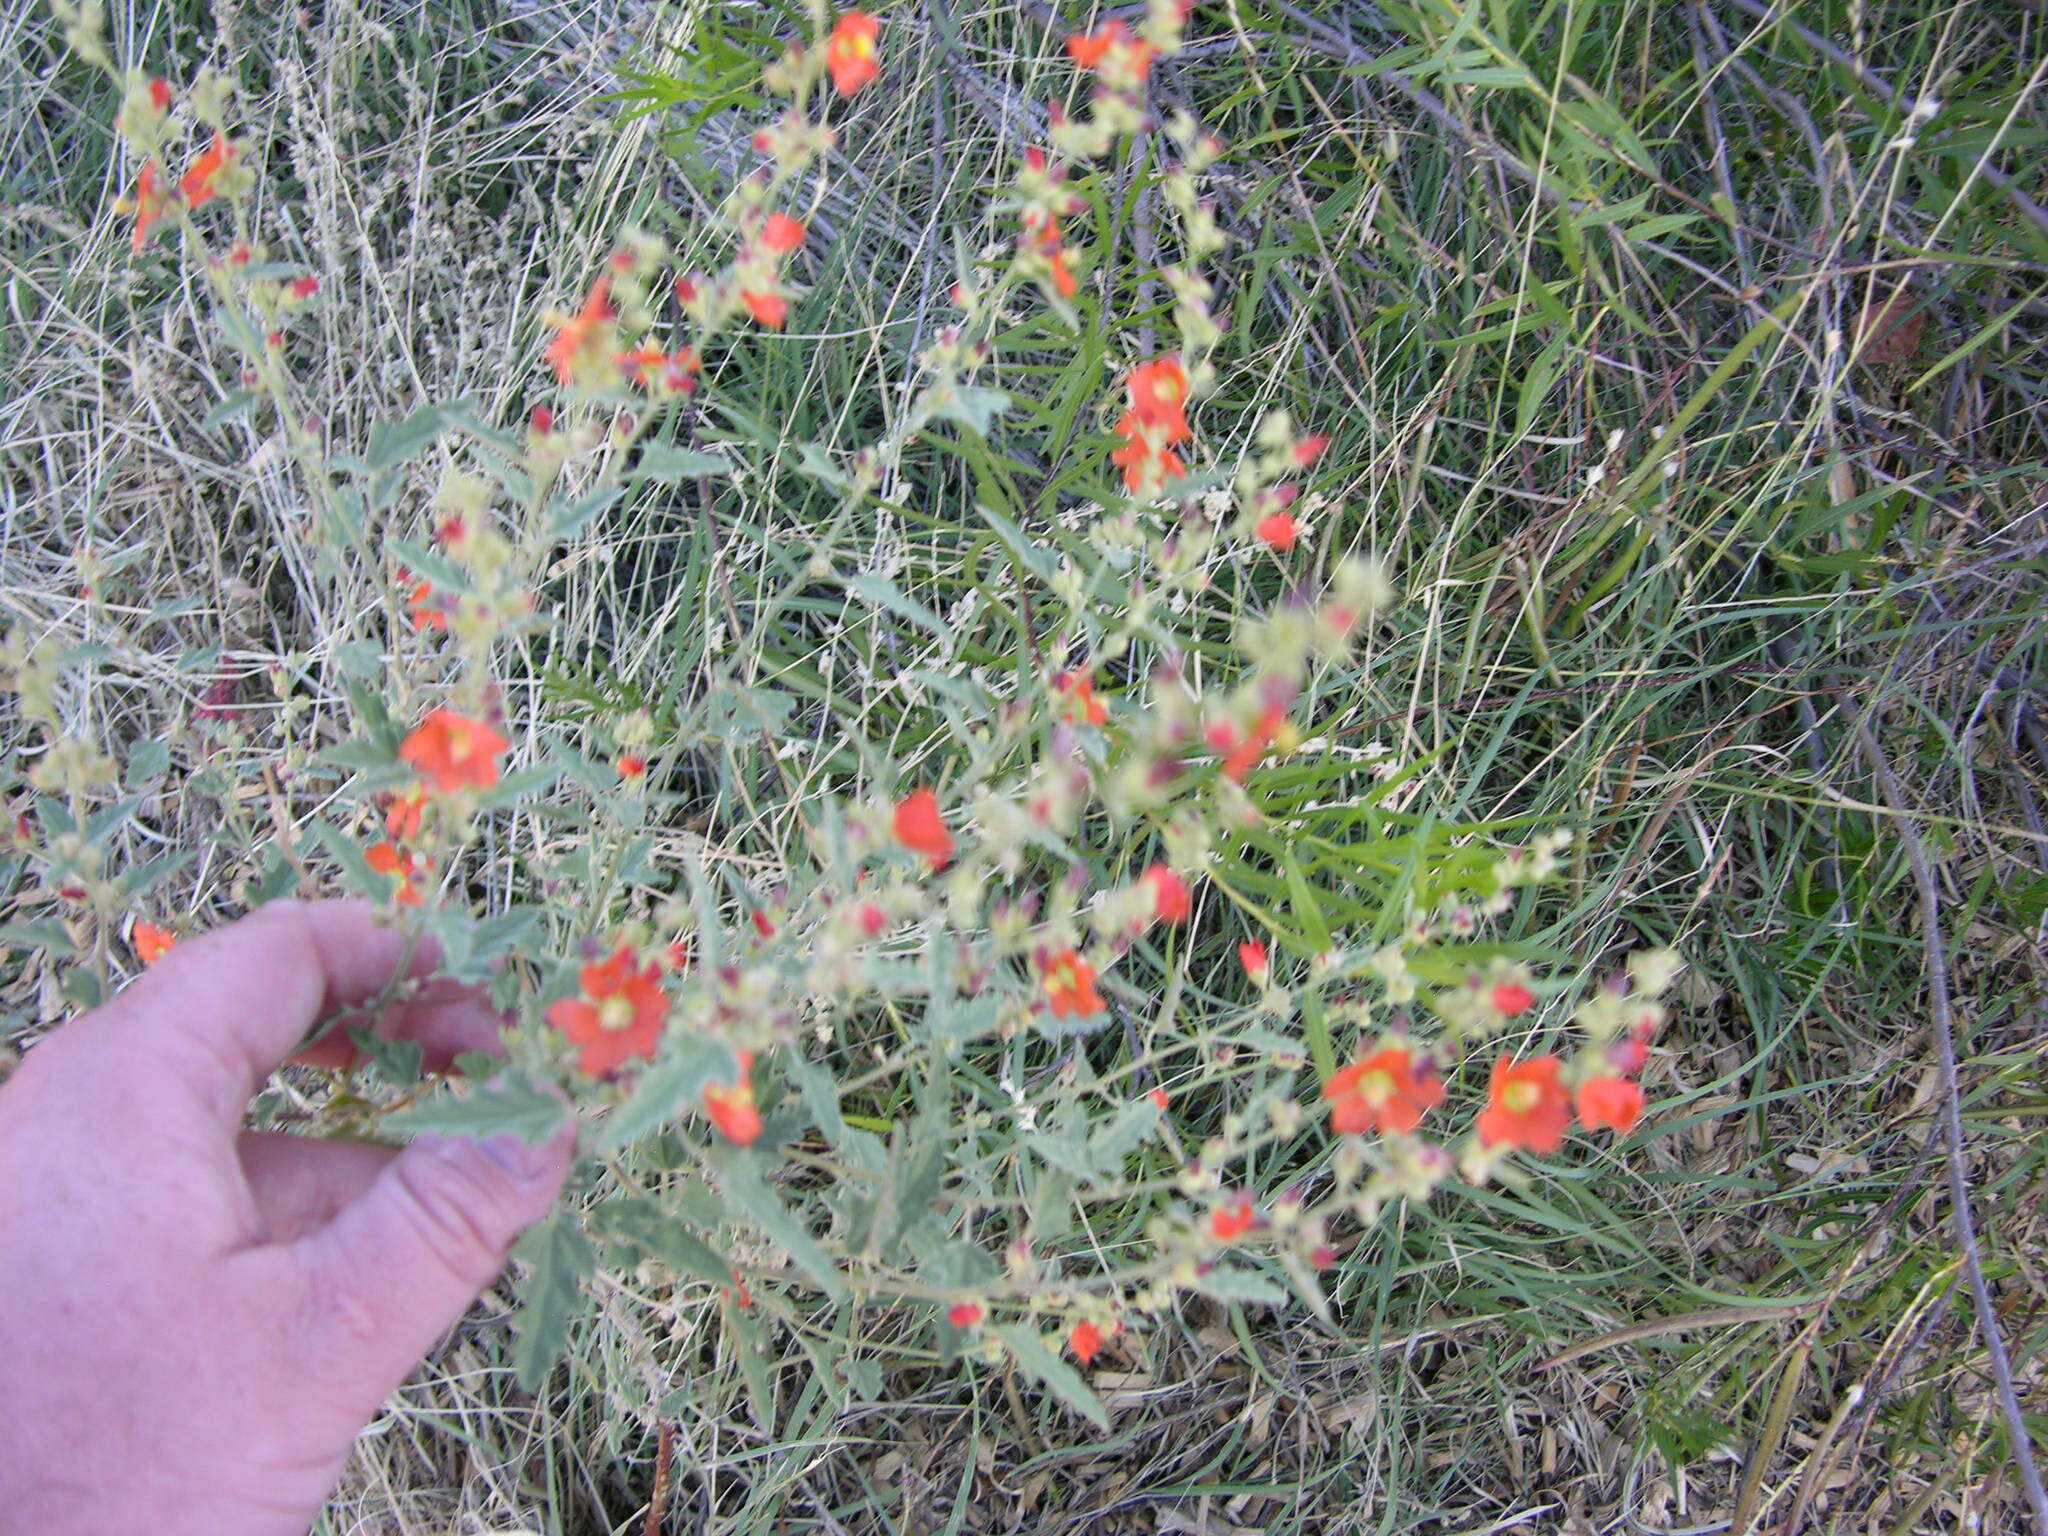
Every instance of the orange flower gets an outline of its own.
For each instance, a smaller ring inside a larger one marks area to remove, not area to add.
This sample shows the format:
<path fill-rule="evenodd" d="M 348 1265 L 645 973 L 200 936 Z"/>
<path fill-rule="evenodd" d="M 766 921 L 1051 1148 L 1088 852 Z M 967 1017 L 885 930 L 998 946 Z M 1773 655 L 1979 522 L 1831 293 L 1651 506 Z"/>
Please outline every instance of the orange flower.
<path fill-rule="evenodd" d="M 379 874 L 394 878 L 398 882 L 392 899 L 397 906 L 417 906 L 422 904 L 423 898 L 414 883 L 414 875 L 427 873 L 426 862 L 388 840 L 369 847 L 365 854 L 365 861 L 370 869 Z"/>
<path fill-rule="evenodd" d="M 1515 982 L 1508 982 L 1497 985 L 1491 990 L 1490 999 L 1493 1007 L 1507 1017 L 1513 1018 L 1528 1010 L 1535 1003 L 1535 997 L 1527 987 Z"/>
<path fill-rule="evenodd" d="M 1238 955 L 1241 964 L 1249 977 L 1256 982 L 1263 982 L 1269 970 L 1269 958 L 1265 944 L 1261 941 L 1254 940 L 1241 943 L 1238 948 Z"/>
<path fill-rule="evenodd" d="M 616 760 L 616 769 L 621 779 L 627 781 L 633 781 L 644 777 L 647 767 L 646 757 L 635 754 L 623 754 Z"/>
<path fill-rule="evenodd" d="M 385 828 L 389 838 L 401 841 L 417 840 L 421 835 L 425 797 L 421 789 L 415 788 L 402 794 L 395 794 L 388 797 L 385 808 Z"/>
<path fill-rule="evenodd" d="M 935 792 L 927 787 L 913 792 L 895 807 L 893 826 L 895 837 L 905 848 L 928 857 L 934 872 L 943 869 L 953 856 L 956 842 L 945 825 Z"/>
<path fill-rule="evenodd" d="M 236 152 L 232 144 L 216 131 L 209 148 L 196 159 L 180 181 L 179 189 L 189 208 L 196 209 L 217 196 L 216 182 L 220 172 L 235 158 Z"/>
<path fill-rule="evenodd" d="M 609 1076 L 629 1059 L 652 1057 L 667 1016 L 668 1001 L 659 984 L 660 966 L 638 964 L 632 950 L 623 944 L 604 962 L 583 965 L 579 976 L 580 996 L 560 1000 L 548 1009 L 547 1021 L 580 1049 L 579 1069 L 589 1077 Z"/>
<path fill-rule="evenodd" d="M 431 711 L 401 746 L 399 756 L 419 773 L 430 791 L 447 795 L 467 788 L 487 788 L 499 780 L 498 758 L 509 748 L 509 740 L 488 725 L 441 707 Z"/>
<path fill-rule="evenodd" d="M 747 1050 L 737 1050 L 738 1080 L 731 1085 L 711 1084 L 703 1090 L 701 1103 L 705 1114 L 727 1140 L 742 1147 L 751 1145 L 761 1134 L 763 1127 L 749 1076 L 754 1054 Z"/>
<path fill-rule="evenodd" d="M 607 345 L 610 323 L 617 313 L 609 298 L 609 274 L 599 276 L 588 293 L 582 309 L 574 316 L 551 316 L 550 321 L 557 329 L 557 334 L 546 349 L 545 357 L 564 386 L 574 382 L 579 366 L 609 350 Z"/>
<path fill-rule="evenodd" d="M 1321 1094 L 1331 1105 L 1331 1130 L 1338 1135 L 1360 1135 L 1380 1131 L 1406 1135 L 1415 1131 L 1426 1111 L 1443 1103 L 1444 1085 L 1430 1072 L 1416 1073 L 1411 1052 L 1391 1046 L 1355 1062 L 1332 1075 Z"/>
<path fill-rule="evenodd" d="M 1152 890 L 1156 920 L 1172 924 L 1186 923 L 1191 914 L 1191 900 L 1188 885 L 1163 864 L 1153 864 L 1142 877 Z"/>
<path fill-rule="evenodd" d="M 1127 437 L 1125 444 L 1111 453 L 1111 460 L 1121 471 L 1126 489 L 1135 495 L 1146 495 L 1186 473 L 1185 461 L 1169 450 L 1156 448 L 1137 434 L 1134 418 L 1127 414 L 1119 424 L 1118 431 Z"/>
<path fill-rule="evenodd" d="M 1186 371 L 1177 356 L 1167 356 L 1139 366 L 1129 371 L 1125 381 L 1131 413 L 1139 423 L 1151 429 L 1168 445 L 1188 440 L 1191 434 L 1185 413 L 1188 385 Z"/>
<path fill-rule="evenodd" d="M 1211 1212 L 1210 1229 L 1216 1241 L 1229 1244 L 1256 1226 L 1257 1217 L 1249 1198 L 1240 1196 Z"/>
<path fill-rule="evenodd" d="M 1148 1091 L 1147 1097 L 1154 1107 L 1163 1113 L 1168 1109 L 1170 1101 L 1168 1095 L 1165 1090 L 1156 1087 Z"/>
<path fill-rule="evenodd" d="M 1133 82 L 1144 80 L 1148 75 L 1156 51 L 1148 44 L 1136 38 L 1123 21 L 1113 18 L 1092 35 L 1074 34 L 1067 41 L 1068 52 L 1079 67 L 1092 71 L 1100 70 L 1108 63 L 1120 73 L 1127 73 Z"/>
<path fill-rule="evenodd" d="M 1106 705 L 1095 697 L 1092 674 L 1062 671 L 1053 680 L 1054 692 L 1064 700 L 1063 716 L 1070 723 L 1101 727 L 1109 717 Z"/>
<path fill-rule="evenodd" d="M 1084 1365 L 1091 1364 L 1102 1348 L 1105 1338 L 1104 1330 L 1094 1322 L 1084 1321 L 1075 1325 L 1068 1336 L 1068 1345 L 1075 1357 Z M 1115 1325 L 1111 1324 L 1111 1332 L 1115 1332 Z"/>
<path fill-rule="evenodd" d="M 1502 1055 L 1493 1066 L 1489 1082 L 1489 1105 L 1477 1118 L 1477 1129 L 1482 1145 L 1515 1147 L 1539 1153 L 1553 1152 L 1560 1144 L 1570 1117 L 1569 1097 L 1559 1079 L 1560 1063 L 1555 1056 L 1542 1056 L 1515 1065 Z"/>
<path fill-rule="evenodd" d="M 790 254 L 801 248 L 806 236 L 806 225 L 780 211 L 768 215 L 761 232 L 761 243 L 769 251 L 784 255 Z"/>
<path fill-rule="evenodd" d="M 1576 1097 L 1577 1114 L 1581 1123 L 1588 1131 L 1606 1128 L 1624 1134 L 1633 1129 L 1644 1107 L 1645 1097 L 1639 1085 L 1619 1077 L 1603 1076 L 1589 1079 L 1579 1087 Z"/>
<path fill-rule="evenodd" d="M 170 930 L 138 919 L 131 927 L 130 942 L 137 956 L 146 966 L 155 964 L 174 948 L 177 940 Z"/>
<path fill-rule="evenodd" d="M 1071 267 L 1071 254 L 1064 245 L 1061 227 L 1057 218 L 1036 210 L 1027 210 L 1024 216 L 1024 233 L 1020 241 L 1020 249 L 1044 268 L 1056 294 L 1063 299 L 1072 299 L 1078 291 L 1078 281 Z M 1039 156 L 1041 152 L 1033 150 L 1030 155 Z"/>
<path fill-rule="evenodd" d="M 853 9 L 839 17 L 827 41 L 827 65 L 837 94 L 850 97 L 880 76 L 877 48 L 879 24 L 875 16 Z"/>
<path fill-rule="evenodd" d="M 133 253 L 139 254 L 145 249 L 155 226 L 161 219 L 170 198 L 155 160 L 144 162 L 138 175 L 132 200 L 135 220 L 131 246 Z"/>
<path fill-rule="evenodd" d="M 1299 539 L 1300 531 L 1298 522 L 1290 513 L 1282 511 L 1272 513 L 1260 520 L 1256 526 L 1256 534 L 1260 541 L 1277 552 L 1286 552 L 1292 549 Z"/>
<path fill-rule="evenodd" d="M 786 322 L 788 309 L 787 301 L 780 294 L 746 289 L 740 292 L 741 300 L 754 320 L 768 329 L 781 329 Z"/>
<path fill-rule="evenodd" d="M 1095 984 L 1096 972 L 1091 964 L 1071 948 L 1053 953 L 1041 963 L 1043 986 L 1054 1017 L 1088 1017 L 1102 1012 L 1104 1006 Z"/>
<path fill-rule="evenodd" d="M 420 579 L 416 584 L 408 572 L 401 570 L 399 574 L 400 586 L 411 586 L 408 605 L 412 627 L 419 633 L 434 631 L 445 632 L 449 629 L 448 615 L 441 601 L 434 596 L 434 589 L 430 581 Z"/>
<path fill-rule="evenodd" d="M 1262 759 L 1287 718 L 1284 708 L 1274 703 L 1264 710 L 1254 728 L 1228 750 L 1221 765 L 1222 774 L 1234 782 L 1242 782 L 1245 774 Z"/>
<path fill-rule="evenodd" d="M 162 114 L 169 112 L 173 98 L 173 92 L 168 82 L 160 78 L 152 78 L 149 82 L 148 87 L 152 106 L 157 113 Z"/>

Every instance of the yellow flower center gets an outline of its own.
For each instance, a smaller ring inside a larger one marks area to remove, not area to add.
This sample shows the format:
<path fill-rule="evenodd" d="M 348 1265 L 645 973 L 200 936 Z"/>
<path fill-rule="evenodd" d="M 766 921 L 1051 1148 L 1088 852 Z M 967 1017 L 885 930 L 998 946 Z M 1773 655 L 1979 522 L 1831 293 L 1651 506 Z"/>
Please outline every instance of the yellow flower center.
<path fill-rule="evenodd" d="M 1503 1089 L 1501 1096 L 1502 1106 L 1513 1115 L 1526 1115 L 1536 1107 L 1541 1098 L 1541 1091 L 1536 1084 L 1526 1081 L 1517 1081 L 1511 1083 Z"/>
<path fill-rule="evenodd" d="M 635 1012 L 631 999 L 622 994 L 612 994 L 598 1003 L 597 1009 L 600 1026 L 607 1031 L 615 1032 L 622 1031 L 632 1026 Z"/>
<path fill-rule="evenodd" d="M 854 59 L 865 60 L 872 57 L 876 52 L 874 42 L 863 34 L 854 33 L 846 36 L 842 41 L 842 46 Z"/>
<path fill-rule="evenodd" d="M 1365 1074 L 1360 1078 L 1357 1088 L 1358 1094 L 1371 1104 L 1377 1105 L 1384 1102 L 1393 1095 L 1395 1085 L 1389 1073 L 1376 1070 Z"/>

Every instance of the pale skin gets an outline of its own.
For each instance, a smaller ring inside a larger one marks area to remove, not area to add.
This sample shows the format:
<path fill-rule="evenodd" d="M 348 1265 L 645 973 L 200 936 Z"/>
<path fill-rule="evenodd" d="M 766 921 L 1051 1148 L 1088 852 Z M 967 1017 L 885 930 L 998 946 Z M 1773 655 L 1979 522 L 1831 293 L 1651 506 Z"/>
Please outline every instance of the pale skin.
<path fill-rule="evenodd" d="M 512 1241 L 556 1198 L 574 1152 L 568 1132 L 548 1146 L 421 1139 L 402 1151 L 242 1129 L 249 1099 L 316 1022 L 380 994 L 404 958 L 404 941 L 361 904 L 283 902 L 178 948 L 104 1006 L 61 1027 L 28 1051 L 0 1094 L 0 1530 L 50 1536 L 297 1536 L 308 1528 L 338 1477 L 355 1434 L 501 1269 Z M 494 1049 L 502 1023 L 472 991 L 439 981 L 377 1022 L 379 1032 L 419 1040 L 431 1067 L 464 1050 Z M 347 1048 L 323 1044 L 314 1058 L 331 1065 Z M 413 974 L 431 969 L 431 954 L 414 957 Z"/>

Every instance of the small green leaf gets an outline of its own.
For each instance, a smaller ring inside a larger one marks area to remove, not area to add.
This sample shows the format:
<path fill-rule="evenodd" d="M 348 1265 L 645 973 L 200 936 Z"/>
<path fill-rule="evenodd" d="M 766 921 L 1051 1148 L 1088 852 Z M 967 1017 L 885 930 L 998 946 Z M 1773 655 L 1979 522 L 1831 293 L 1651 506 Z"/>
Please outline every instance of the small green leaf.
<path fill-rule="evenodd" d="M 562 1102 L 520 1078 L 506 1078 L 461 1094 L 450 1089 L 391 1115 L 383 1123 L 391 1130 L 409 1135 L 429 1134 L 479 1139 L 501 1133 L 516 1134 L 533 1146 L 552 1138 L 563 1122 L 567 1111 Z"/>
<path fill-rule="evenodd" d="M 514 1343 L 512 1354 L 518 1383 L 528 1392 L 537 1391 L 566 1343 L 569 1326 L 582 1307 L 581 1282 L 595 1270 L 595 1253 L 576 1226 L 574 1215 L 560 1211 L 531 1228 L 513 1249 L 514 1255 L 531 1267 L 521 1290 L 523 1303 L 513 1319 Z"/>
<path fill-rule="evenodd" d="M 61 923 L 53 920 L 19 922 L 0 925 L 0 946 L 10 951 L 43 951 L 53 958 L 66 959 L 76 955 L 79 951 Z"/>
<path fill-rule="evenodd" d="M 724 456 L 700 450 L 650 443 L 644 449 L 631 478 L 666 484 L 677 484 L 703 477 L 728 476 L 732 471 L 732 462 Z"/>
<path fill-rule="evenodd" d="M 1287 1294 L 1275 1284 L 1247 1271 L 1218 1266 L 1202 1274 L 1195 1282 L 1197 1288 L 1220 1300 L 1262 1306 L 1280 1306 L 1286 1304 Z"/>
<path fill-rule="evenodd" d="M 904 594 L 893 581 L 881 576 L 862 573 L 846 577 L 846 586 L 864 600 L 869 607 L 886 609 L 935 634 L 946 634 L 948 630 L 945 620 L 929 608 Z"/>
<path fill-rule="evenodd" d="M 1068 1406 L 1104 1430 L 1109 1428 L 1109 1419 L 1105 1409 L 1080 1374 L 1048 1346 L 1035 1328 L 1027 1324 L 998 1325 L 992 1330 L 1008 1348 L 1021 1371 L 1043 1385 Z"/>
<path fill-rule="evenodd" d="M 396 468 L 409 462 L 444 433 L 466 424 L 468 401 L 427 405 L 396 423 L 378 423 L 371 427 L 364 453 L 358 462 L 363 470 L 372 473 Z"/>
<path fill-rule="evenodd" d="M 680 1224 L 678 1220 L 651 1198 L 623 1197 L 603 1203 L 588 1214 L 591 1230 L 601 1237 L 622 1241 L 673 1269 L 720 1286 L 731 1284 L 732 1264 Z"/>
<path fill-rule="evenodd" d="M 242 412 L 259 397 L 255 390 L 238 388 L 232 391 L 219 401 L 202 417 L 199 427 L 201 431 L 210 434 Z"/>
<path fill-rule="evenodd" d="M 563 769 L 557 764 L 538 764 L 503 776 L 496 785 L 478 797 L 477 805 L 480 810 L 500 808 L 539 794 L 554 784 L 562 775 Z"/>
<path fill-rule="evenodd" d="M 411 1087 L 420 1080 L 423 1061 L 423 1049 L 417 1041 L 379 1037 L 363 1026 L 350 1026 L 348 1033 L 352 1041 L 368 1062 L 392 1085 L 402 1088 Z"/>
<path fill-rule="evenodd" d="M 996 418 L 1008 410 L 1012 403 L 1011 397 L 1002 391 L 975 386 L 956 386 L 937 390 L 932 405 L 934 417 L 959 422 L 986 438 Z"/>
<path fill-rule="evenodd" d="M 661 1129 L 698 1105 L 705 1087 L 715 1082 L 733 1082 L 738 1076 L 737 1062 L 727 1044 L 702 1035 L 685 1035 L 664 1045 L 659 1059 L 641 1073 L 626 1101 L 610 1116 L 597 1143 L 605 1150 L 617 1150 Z"/>
<path fill-rule="evenodd" d="M 551 504 L 548 515 L 548 534 L 555 539 L 566 539 L 575 535 L 618 500 L 623 493 L 618 487 L 605 487 L 588 493 L 572 502 Z"/>
<path fill-rule="evenodd" d="M 799 1218 L 787 1208 L 762 1176 L 755 1156 L 741 1149 L 717 1146 L 707 1154 L 707 1161 L 717 1175 L 719 1186 L 727 1199 L 784 1248 L 829 1299 L 843 1300 L 847 1291 L 830 1256 L 822 1249 Z"/>

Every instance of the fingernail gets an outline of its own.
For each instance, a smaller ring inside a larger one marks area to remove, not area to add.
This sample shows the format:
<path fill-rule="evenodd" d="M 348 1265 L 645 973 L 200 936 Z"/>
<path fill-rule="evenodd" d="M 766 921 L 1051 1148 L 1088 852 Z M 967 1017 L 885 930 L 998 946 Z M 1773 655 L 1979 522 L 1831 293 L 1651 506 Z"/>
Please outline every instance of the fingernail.
<path fill-rule="evenodd" d="M 521 1136 L 505 1133 L 486 1138 L 481 1144 L 483 1152 L 502 1168 L 511 1178 L 522 1183 L 534 1182 L 542 1176 L 547 1168 L 546 1148 L 529 1145 Z"/>

